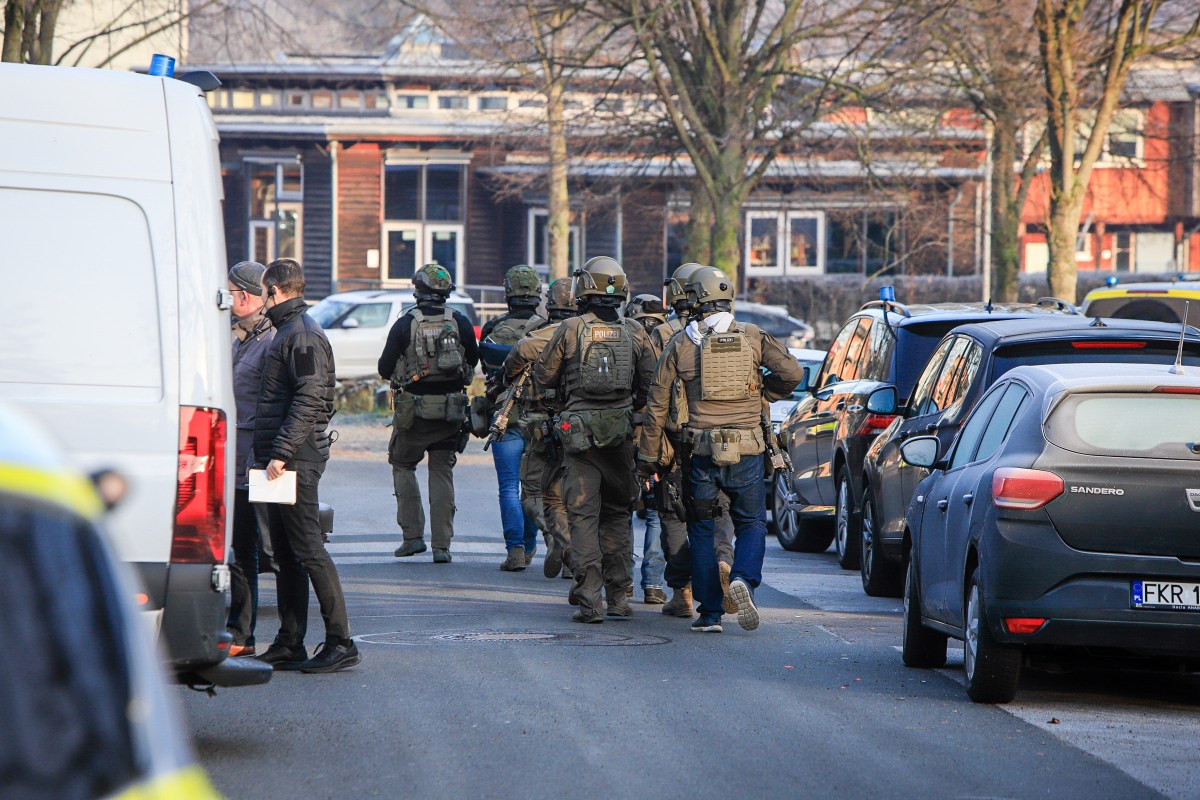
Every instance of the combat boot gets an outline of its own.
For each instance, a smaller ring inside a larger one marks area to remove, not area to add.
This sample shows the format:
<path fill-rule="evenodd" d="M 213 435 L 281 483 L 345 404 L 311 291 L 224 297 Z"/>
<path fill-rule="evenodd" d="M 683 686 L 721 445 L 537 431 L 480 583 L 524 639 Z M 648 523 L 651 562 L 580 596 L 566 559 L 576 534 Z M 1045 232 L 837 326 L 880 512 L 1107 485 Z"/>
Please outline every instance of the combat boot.
<path fill-rule="evenodd" d="M 508 550 L 506 560 L 501 564 L 500 569 L 504 571 L 518 572 L 526 569 L 525 552 L 524 547 L 515 547 Z"/>
<path fill-rule="evenodd" d="M 690 619 L 693 615 L 693 602 L 692 598 L 691 585 L 689 584 L 681 589 L 673 589 L 673 594 L 671 599 L 662 607 L 662 613 L 666 615 Z"/>
<path fill-rule="evenodd" d="M 606 614 L 608 617 L 621 618 L 631 618 L 633 614 L 632 608 L 628 601 L 628 596 L 623 593 L 615 593 L 608 598 Z"/>
<path fill-rule="evenodd" d="M 422 539 L 409 539 L 404 541 L 401 547 L 397 548 L 394 552 L 394 557 L 406 557 L 425 552 L 428 548 Z"/>
<path fill-rule="evenodd" d="M 738 603 L 731 593 L 730 588 L 730 582 L 731 566 L 723 561 L 718 561 L 719 576 L 723 594 L 723 609 L 725 614 L 737 614 L 739 609 Z"/>

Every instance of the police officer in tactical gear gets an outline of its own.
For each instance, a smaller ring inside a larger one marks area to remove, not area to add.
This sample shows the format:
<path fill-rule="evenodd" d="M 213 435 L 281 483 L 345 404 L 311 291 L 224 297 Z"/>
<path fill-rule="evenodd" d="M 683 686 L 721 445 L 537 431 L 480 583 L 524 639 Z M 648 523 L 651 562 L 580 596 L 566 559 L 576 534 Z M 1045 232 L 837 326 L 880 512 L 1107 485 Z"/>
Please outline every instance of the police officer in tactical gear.
<path fill-rule="evenodd" d="M 574 575 L 572 595 L 579 607 L 570 619 L 584 623 L 604 622 L 601 588 L 607 597 L 607 616 L 624 619 L 632 615 L 627 593 L 632 561 L 631 510 L 637 489 L 633 474 L 634 443 L 632 439 L 635 412 L 641 408 L 654 373 L 654 353 L 641 323 L 620 317 L 620 306 L 627 296 L 626 274 L 615 258 L 599 257 L 591 259 L 576 273 L 574 293 L 582 315 L 563 321 L 537 362 L 533 375 L 543 386 L 556 388 L 564 395 L 565 406 L 554 422 L 566 454 L 566 475 L 563 486 L 564 495 L 569 497 L 570 557 Z"/>
<path fill-rule="evenodd" d="M 425 552 L 424 532 L 425 518 L 415 472 L 417 464 L 428 454 L 431 538 L 434 563 L 449 563 L 455 506 L 454 501 L 453 471 L 459 447 L 459 434 L 467 417 L 468 400 L 464 389 L 471 382 L 478 359 L 478 347 L 470 319 L 444 305 L 454 286 L 447 269 L 433 262 L 417 269 L 412 281 L 417 305 L 394 322 L 377 366 L 381 377 L 391 380 L 394 391 L 393 429 L 388 449 L 397 503 L 397 522 L 402 529 L 404 542 L 394 553 L 398 558 Z"/>
<path fill-rule="evenodd" d="M 655 484 L 642 494 L 645 505 L 645 530 L 642 549 L 641 584 L 644 604 L 663 605 L 667 599 L 663 589 L 665 563 L 661 541 L 662 530 L 658 508 L 657 494 L 665 489 Z M 667 322 L 667 311 L 660 296 L 641 294 L 631 299 L 626 307 L 625 316 L 642 323 L 648 335 L 654 330 Z M 656 360 L 661 351 L 656 346 L 655 351 Z"/>
<path fill-rule="evenodd" d="M 535 313 L 541 301 L 541 282 L 536 272 L 528 265 L 517 265 L 508 270 L 503 281 L 508 312 L 488 322 L 481 331 L 480 353 L 484 371 L 489 384 L 488 399 L 497 399 L 501 382 L 497 379 L 505 359 L 514 346 L 528 333 L 546 324 L 546 319 Z M 500 509 L 507 557 L 499 568 L 505 571 L 523 571 L 530 562 L 536 549 L 537 517 L 523 511 L 520 493 L 520 471 L 525 445 L 518 419 L 511 419 L 504 435 L 493 443 L 491 450 L 498 480 Z M 519 409 L 514 408 L 513 417 L 517 417 Z"/>
<path fill-rule="evenodd" d="M 738 624 L 748 631 L 758 627 L 759 617 L 752 591 L 759 585 L 765 548 L 764 440 L 760 423 L 763 397 L 772 400 L 786 398 L 803 378 L 802 368 L 782 344 L 753 325 L 735 322 L 732 312 L 733 282 L 718 269 L 704 268 L 693 273 L 687 288 L 696 295 L 696 313 L 683 332 L 670 340 L 660 360 L 649 396 L 638 456 L 638 472 L 647 476 L 655 472 L 659 463 L 662 433 L 670 408 L 672 385 L 682 380 L 688 415 L 681 442 L 693 588 L 700 602 L 700 617 L 691 625 L 695 631 L 720 633 L 723 599 L 713 542 L 718 491 L 727 493 L 737 541 L 729 591 L 736 603 Z"/>
<path fill-rule="evenodd" d="M 547 549 L 542 571 L 547 578 L 572 578 L 568 557 L 569 535 L 567 512 L 562 493 L 562 481 L 565 471 L 565 459 L 552 420 L 562 409 L 562 402 L 555 391 L 546 389 L 532 377 L 523 397 L 519 425 L 526 442 L 521 465 L 522 502 L 527 517 L 536 517 L 537 527 L 545 533 Z M 514 346 L 504 363 L 501 377 L 505 386 L 511 384 L 526 367 L 538 359 L 562 321 L 577 314 L 570 279 L 560 278 L 551 283 L 547 290 L 546 307 L 549 323 L 533 331 Z"/>
<path fill-rule="evenodd" d="M 673 595 L 661 610 L 666 615 L 690 619 L 694 616 L 691 583 L 691 560 L 686 523 L 682 510 L 683 477 L 680 460 L 676 454 L 687 418 L 687 405 L 681 382 L 677 380 L 671 394 L 671 404 L 664 430 L 658 488 L 659 514 L 662 531 L 662 547 L 666 563 L 664 578 Z M 695 263 L 686 263 L 677 268 L 670 279 L 664 282 L 666 299 L 675 315 L 652 331 L 651 339 L 660 357 L 671 337 L 683 330 L 696 306 L 695 293 L 687 290 L 693 275 L 705 266 Z M 737 609 L 728 594 L 728 582 L 734 555 L 734 529 L 728 513 L 729 499 L 722 492 L 719 496 L 720 514 L 716 517 L 715 547 L 725 600 L 725 613 L 735 613 Z"/>

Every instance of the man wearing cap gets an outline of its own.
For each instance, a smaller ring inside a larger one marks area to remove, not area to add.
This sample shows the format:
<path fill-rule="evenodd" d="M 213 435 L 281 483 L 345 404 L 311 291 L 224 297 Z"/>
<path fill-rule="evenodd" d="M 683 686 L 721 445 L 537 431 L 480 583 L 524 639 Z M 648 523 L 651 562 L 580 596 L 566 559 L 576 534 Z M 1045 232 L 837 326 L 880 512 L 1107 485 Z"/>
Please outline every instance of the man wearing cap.
<path fill-rule="evenodd" d="M 233 380 L 237 415 L 236 436 L 237 469 L 232 534 L 233 561 L 230 565 L 231 593 L 227 631 L 233 636 L 230 656 L 255 656 L 255 631 L 257 604 L 259 536 L 268 530 L 266 507 L 249 503 L 247 471 L 253 443 L 257 401 L 264 361 L 276 332 L 265 312 L 262 284 L 263 264 L 243 260 L 228 272 L 228 288 L 233 298 L 232 310 L 234 339 L 232 348 Z"/>

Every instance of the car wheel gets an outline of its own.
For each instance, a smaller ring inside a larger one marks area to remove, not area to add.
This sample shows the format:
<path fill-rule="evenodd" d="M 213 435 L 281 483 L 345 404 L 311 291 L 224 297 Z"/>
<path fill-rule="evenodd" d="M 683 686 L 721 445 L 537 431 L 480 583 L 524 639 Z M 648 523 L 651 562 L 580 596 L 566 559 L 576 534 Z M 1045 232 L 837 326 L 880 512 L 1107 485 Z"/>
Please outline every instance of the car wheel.
<path fill-rule="evenodd" d="M 923 668 L 933 668 L 942 666 L 946 663 L 947 639 L 946 635 L 922 626 L 921 618 L 919 590 L 915 555 L 910 553 L 903 595 L 902 652 L 903 663 L 908 667 Z"/>
<path fill-rule="evenodd" d="M 879 544 L 877 533 L 878 529 L 874 506 L 869 485 L 865 486 L 862 521 L 860 572 L 863 588 L 867 595 L 881 597 L 900 597 L 903 592 L 903 577 L 899 567 L 885 557 Z"/>
<path fill-rule="evenodd" d="M 980 703 L 1008 703 L 1014 698 L 1019 681 L 1023 657 L 1022 647 L 998 643 L 991 634 L 982 598 L 978 568 L 970 578 L 965 619 L 964 660 L 967 693 L 971 700 Z"/>
<path fill-rule="evenodd" d="M 834 537 L 834 530 L 829 520 L 803 518 L 797 511 L 788 509 L 785 507 L 778 518 L 778 541 L 784 549 L 795 552 L 821 553 L 827 550 Z"/>
<path fill-rule="evenodd" d="M 770 499 L 769 506 L 771 513 L 767 523 L 767 532 L 772 535 L 778 536 L 780 531 L 780 523 L 786 513 L 786 504 L 787 490 L 785 478 L 783 472 L 776 472 L 770 488 Z"/>
<path fill-rule="evenodd" d="M 844 465 L 838 475 L 835 515 L 835 538 L 839 566 L 848 570 L 858 569 L 861 548 L 855 545 L 861 536 L 860 525 L 856 523 L 853 507 L 853 499 L 849 471 Z"/>

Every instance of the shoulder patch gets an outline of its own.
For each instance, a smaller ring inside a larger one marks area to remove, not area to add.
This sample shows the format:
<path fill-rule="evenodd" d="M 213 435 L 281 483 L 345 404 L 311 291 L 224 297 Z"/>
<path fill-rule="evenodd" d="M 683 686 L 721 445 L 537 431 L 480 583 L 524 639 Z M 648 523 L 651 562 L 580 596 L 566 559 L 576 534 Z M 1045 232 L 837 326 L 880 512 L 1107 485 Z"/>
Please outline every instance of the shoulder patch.
<path fill-rule="evenodd" d="M 316 361 L 314 349 L 312 346 L 298 348 L 293 355 L 295 374 L 299 377 L 307 377 L 316 374 Z"/>

